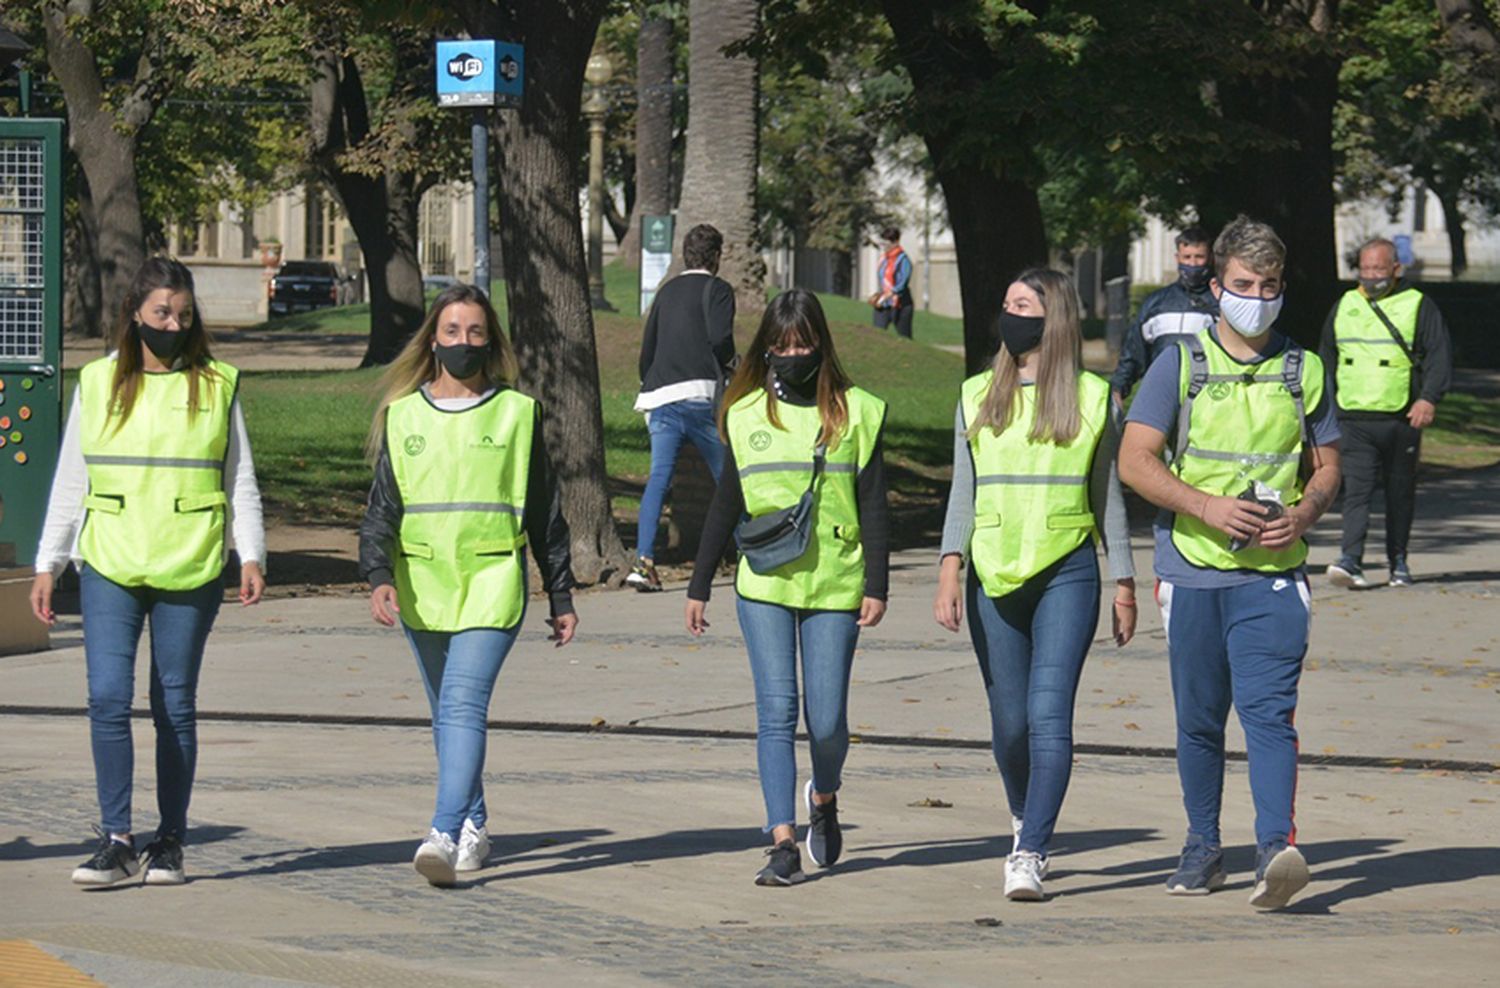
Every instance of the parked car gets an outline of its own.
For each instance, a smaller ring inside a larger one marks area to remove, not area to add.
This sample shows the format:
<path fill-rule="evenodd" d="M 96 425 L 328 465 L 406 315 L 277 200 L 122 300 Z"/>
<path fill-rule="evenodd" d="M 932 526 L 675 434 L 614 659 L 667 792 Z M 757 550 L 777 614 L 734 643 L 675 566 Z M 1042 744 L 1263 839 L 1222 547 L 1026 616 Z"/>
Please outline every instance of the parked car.
<path fill-rule="evenodd" d="M 428 274 L 423 277 L 424 294 L 432 295 L 443 291 L 459 283 L 458 279 L 452 275 L 440 274 Z"/>
<path fill-rule="evenodd" d="M 276 317 L 342 304 L 348 299 L 349 281 L 336 263 L 326 261 L 309 260 L 285 261 L 268 283 L 269 316 Z"/>

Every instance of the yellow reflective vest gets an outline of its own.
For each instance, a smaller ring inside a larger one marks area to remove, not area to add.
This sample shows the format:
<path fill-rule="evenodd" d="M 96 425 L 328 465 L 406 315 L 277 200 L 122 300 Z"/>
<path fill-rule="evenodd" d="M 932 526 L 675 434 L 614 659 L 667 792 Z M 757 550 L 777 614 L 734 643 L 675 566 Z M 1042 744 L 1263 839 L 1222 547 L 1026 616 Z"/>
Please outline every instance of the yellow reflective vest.
<path fill-rule="evenodd" d="M 214 360 L 199 375 L 198 411 L 189 414 L 189 372 L 142 373 L 133 409 L 124 423 L 110 414 L 115 357 L 106 357 L 88 363 L 80 372 L 80 442 L 89 482 L 79 546 L 81 558 L 94 570 L 117 584 L 171 590 L 195 589 L 220 578 L 225 560 L 226 496 L 223 472 L 239 371 Z"/>
<path fill-rule="evenodd" d="M 535 400 L 510 389 L 501 389 L 480 404 L 461 411 L 439 410 L 420 390 L 391 403 L 386 412 L 386 446 L 403 505 L 394 573 L 402 621 L 411 629 L 450 632 L 479 628 L 511 628 L 521 621 L 526 599 L 525 536 L 524 519 L 536 406 Z"/>
<path fill-rule="evenodd" d="M 1398 412 L 1406 408 L 1411 398 L 1413 364 L 1405 352 L 1415 349 L 1417 319 L 1423 296 L 1415 288 L 1407 288 L 1373 303 L 1357 288 L 1345 293 L 1338 304 L 1334 325 L 1337 362 L 1335 373 L 1337 403 L 1342 410 Z M 1371 305 L 1377 305 L 1406 344 L 1404 351 Z"/>
<path fill-rule="evenodd" d="M 1280 493 L 1283 504 L 1289 508 L 1302 498 L 1300 467 L 1307 439 L 1306 408 L 1316 408 L 1322 399 L 1324 372 L 1320 357 L 1291 344 L 1280 355 L 1250 366 L 1236 361 L 1206 331 L 1179 343 L 1181 349 L 1180 400 L 1177 451 L 1171 467 L 1182 481 L 1211 495 L 1237 497 L 1255 480 Z M 1255 545 L 1237 552 L 1228 551 L 1229 536 L 1195 517 L 1178 512 L 1171 535 L 1178 550 L 1193 565 L 1224 570 L 1249 569 L 1267 573 L 1293 569 L 1305 561 L 1307 550 L 1305 540 L 1275 551 Z"/>
<path fill-rule="evenodd" d="M 858 514 L 857 477 L 873 454 L 886 411 L 886 402 L 857 387 L 845 391 L 849 419 L 843 434 L 826 451 L 824 468 L 815 488 L 814 528 L 807 551 L 799 558 L 767 574 L 756 574 L 742 558 L 737 571 L 736 588 L 741 597 L 796 608 L 838 610 L 858 610 L 865 592 L 864 557 Z M 756 517 L 792 506 L 800 499 L 812 477 L 815 447 L 822 427 L 818 407 L 795 406 L 783 401 L 776 404 L 780 427 L 769 422 L 765 389 L 758 389 L 737 401 L 727 412 L 726 429 L 737 467 L 747 516 Z"/>
<path fill-rule="evenodd" d="M 1015 401 L 1019 404 L 1007 428 L 997 434 L 991 427 L 980 430 L 968 440 L 975 470 L 974 529 L 969 549 L 971 564 L 987 596 L 997 599 L 1010 593 L 1082 544 L 1097 527 L 1089 502 L 1088 478 L 1108 418 L 1109 385 L 1093 373 L 1081 372 L 1078 379 L 1080 433 L 1066 444 L 1029 439 L 1037 411 L 1035 386 L 1018 387 Z M 993 381 L 993 371 L 986 371 L 965 381 L 961 389 L 964 422 L 975 422 Z"/>

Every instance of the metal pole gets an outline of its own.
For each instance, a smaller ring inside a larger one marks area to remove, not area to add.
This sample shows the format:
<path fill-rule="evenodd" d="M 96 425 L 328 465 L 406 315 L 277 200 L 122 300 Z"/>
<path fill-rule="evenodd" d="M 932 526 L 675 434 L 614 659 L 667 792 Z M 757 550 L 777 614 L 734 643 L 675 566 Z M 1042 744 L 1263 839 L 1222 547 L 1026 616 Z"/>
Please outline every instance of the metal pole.
<path fill-rule="evenodd" d="M 931 292 L 931 213 L 930 208 L 931 192 L 930 188 L 924 185 L 923 240 L 923 258 L 924 262 L 923 281 L 922 307 L 924 311 L 930 310 Z"/>
<path fill-rule="evenodd" d="M 473 283 L 488 295 L 491 287 L 489 244 L 489 180 L 487 110 L 483 108 L 475 108 L 471 130 L 472 166 L 474 189 L 474 266 Z"/>
<path fill-rule="evenodd" d="M 606 103 L 601 92 L 596 88 L 585 109 L 589 122 L 590 149 L 589 154 L 589 210 L 587 251 L 589 290 L 592 308 L 602 310 L 613 309 L 605 296 L 602 255 L 604 196 L 604 144 Z"/>

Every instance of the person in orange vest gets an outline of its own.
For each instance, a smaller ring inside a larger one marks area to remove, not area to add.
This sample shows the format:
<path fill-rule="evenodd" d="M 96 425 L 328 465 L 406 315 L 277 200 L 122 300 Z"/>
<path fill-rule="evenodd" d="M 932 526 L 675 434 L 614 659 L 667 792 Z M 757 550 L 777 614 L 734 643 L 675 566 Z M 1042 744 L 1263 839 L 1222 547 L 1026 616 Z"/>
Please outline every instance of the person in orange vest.
<path fill-rule="evenodd" d="M 914 307 L 909 285 L 912 272 L 912 263 L 900 243 L 901 230 L 894 226 L 886 226 L 880 233 L 884 251 L 878 269 L 879 290 L 871 297 L 874 327 L 883 329 L 894 324 L 898 336 L 911 339 Z"/>

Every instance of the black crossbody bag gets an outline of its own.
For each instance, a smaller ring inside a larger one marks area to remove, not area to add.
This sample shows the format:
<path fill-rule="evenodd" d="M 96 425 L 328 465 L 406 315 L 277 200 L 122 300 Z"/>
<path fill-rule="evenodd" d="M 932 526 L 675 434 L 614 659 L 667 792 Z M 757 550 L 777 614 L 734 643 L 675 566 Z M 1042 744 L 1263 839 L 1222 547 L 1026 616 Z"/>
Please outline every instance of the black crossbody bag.
<path fill-rule="evenodd" d="M 764 575 L 801 557 L 810 545 L 815 511 L 815 488 L 824 467 L 826 447 L 821 444 L 815 448 L 812 478 L 806 490 L 795 505 L 743 521 L 736 527 L 735 536 L 740 555 L 755 573 Z"/>

